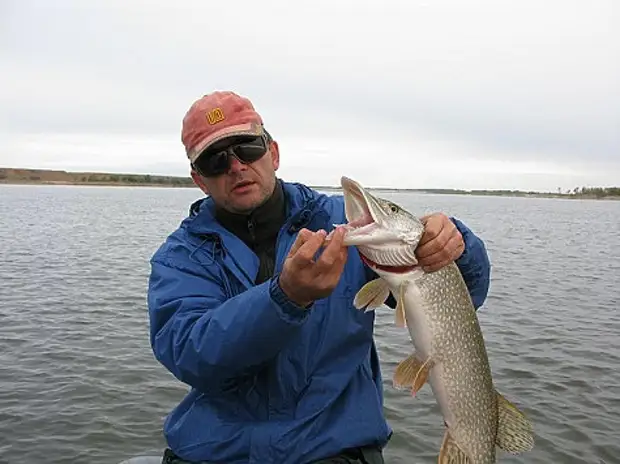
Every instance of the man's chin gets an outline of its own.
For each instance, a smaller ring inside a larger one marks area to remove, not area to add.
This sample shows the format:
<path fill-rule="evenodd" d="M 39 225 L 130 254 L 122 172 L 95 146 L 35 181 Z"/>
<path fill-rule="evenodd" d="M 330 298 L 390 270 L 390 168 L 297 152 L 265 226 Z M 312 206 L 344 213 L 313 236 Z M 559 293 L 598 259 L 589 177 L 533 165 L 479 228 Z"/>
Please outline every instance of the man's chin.
<path fill-rule="evenodd" d="M 232 198 L 229 203 L 229 207 L 228 209 L 236 213 L 243 214 L 248 213 L 252 211 L 258 207 L 263 203 L 262 198 L 260 198 L 256 195 L 246 195 L 240 198 Z"/>

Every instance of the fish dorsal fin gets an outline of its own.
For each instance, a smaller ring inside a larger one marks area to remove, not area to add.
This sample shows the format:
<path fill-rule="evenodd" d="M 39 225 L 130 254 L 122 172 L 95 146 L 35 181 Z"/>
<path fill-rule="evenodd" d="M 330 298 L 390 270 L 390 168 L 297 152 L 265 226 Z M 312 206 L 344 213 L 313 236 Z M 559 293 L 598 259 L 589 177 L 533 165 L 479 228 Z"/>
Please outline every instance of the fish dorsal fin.
<path fill-rule="evenodd" d="M 499 393 L 497 393 L 498 405 L 498 432 L 496 441 L 498 447 L 507 452 L 513 454 L 517 454 L 531 450 L 534 445 L 534 434 L 532 424 L 524 414 L 513 404 Z"/>
<path fill-rule="evenodd" d="M 390 291 L 387 283 L 383 278 L 378 278 L 366 283 L 356 294 L 353 302 L 356 309 L 373 310 L 381 306 L 386 301 L 389 296 Z"/>
<path fill-rule="evenodd" d="M 406 283 L 407 282 L 403 282 L 399 287 L 399 294 L 397 300 L 397 304 L 395 310 L 395 324 L 399 327 L 406 327 L 405 301 Z"/>
<path fill-rule="evenodd" d="M 438 459 L 438 464 L 471 464 L 471 461 L 465 453 L 465 452 L 461 450 L 457 444 L 452 438 L 447 428 L 446 428 L 443 439 Z"/>

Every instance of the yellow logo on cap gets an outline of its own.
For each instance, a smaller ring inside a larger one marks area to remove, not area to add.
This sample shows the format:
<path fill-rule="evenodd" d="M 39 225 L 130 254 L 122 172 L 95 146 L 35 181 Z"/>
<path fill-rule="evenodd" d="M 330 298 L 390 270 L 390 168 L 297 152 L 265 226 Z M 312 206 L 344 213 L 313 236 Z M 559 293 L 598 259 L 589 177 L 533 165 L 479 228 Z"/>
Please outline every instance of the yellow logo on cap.
<path fill-rule="evenodd" d="M 215 108 L 207 113 L 207 118 L 209 125 L 213 125 L 224 120 L 224 114 L 221 108 Z"/>

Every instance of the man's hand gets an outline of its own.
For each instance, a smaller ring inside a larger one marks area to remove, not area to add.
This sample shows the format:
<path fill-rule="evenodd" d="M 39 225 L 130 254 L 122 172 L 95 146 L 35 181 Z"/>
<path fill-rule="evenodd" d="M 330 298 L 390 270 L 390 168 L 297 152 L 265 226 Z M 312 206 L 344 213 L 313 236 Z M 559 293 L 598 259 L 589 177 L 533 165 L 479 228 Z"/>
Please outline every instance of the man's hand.
<path fill-rule="evenodd" d="M 332 234 L 331 239 L 318 258 L 315 257 L 325 243 L 326 231 L 313 232 L 302 228 L 284 263 L 280 279 L 280 285 L 285 294 L 298 305 L 304 307 L 318 299 L 328 296 L 339 282 L 347 257 L 347 247 L 343 245 L 344 228 L 339 228 Z"/>
<path fill-rule="evenodd" d="M 416 253 L 420 266 L 427 272 L 433 272 L 451 263 L 460 257 L 464 250 L 464 242 L 462 236 L 452 221 L 445 215 L 440 212 L 420 218 L 425 225 L 425 231 L 419 243 Z"/>

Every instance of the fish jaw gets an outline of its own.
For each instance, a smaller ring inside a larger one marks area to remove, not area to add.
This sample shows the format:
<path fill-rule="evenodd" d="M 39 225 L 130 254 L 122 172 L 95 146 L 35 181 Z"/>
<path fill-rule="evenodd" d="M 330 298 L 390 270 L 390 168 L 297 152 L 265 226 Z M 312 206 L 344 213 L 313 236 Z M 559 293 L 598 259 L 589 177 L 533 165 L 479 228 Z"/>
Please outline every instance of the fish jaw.
<path fill-rule="evenodd" d="M 377 223 L 371 223 L 357 228 L 353 227 L 349 224 L 345 226 L 347 233 L 342 243 L 347 246 L 354 246 L 373 245 L 378 247 L 383 246 L 387 247 L 393 242 L 400 240 L 399 236 L 389 229 L 380 227 Z"/>
<path fill-rule="evenodd" d="M 343 243 L 347 246 L 356 246 L 361 254 L 366 258 L 367 263 L 373 263 L 380 267 L 387 268 L 391 267 L 403 269 L 417 265 L 415 250 L 424 231 L 424 226 L 419 220 L 395 204 L 388 201 L 374 196 L 358 183 L 351 179 L 343 176 L 341 180 L 345 203 L 345 212 L 348 223 L 344 226 L 346 231 Z"/>
<path fill-rule="evenodd" d="M 381 209 L 376 198 L 366 191 L 366 189 L 357 182 L 345 176 L 341 176 L 341 184 L 343 191 L 345 203 L 345 213 L 347 220 L 351 226 L 358 227 L 373 223 L 377 224 L 381 224 L 379 213 Z"/>

